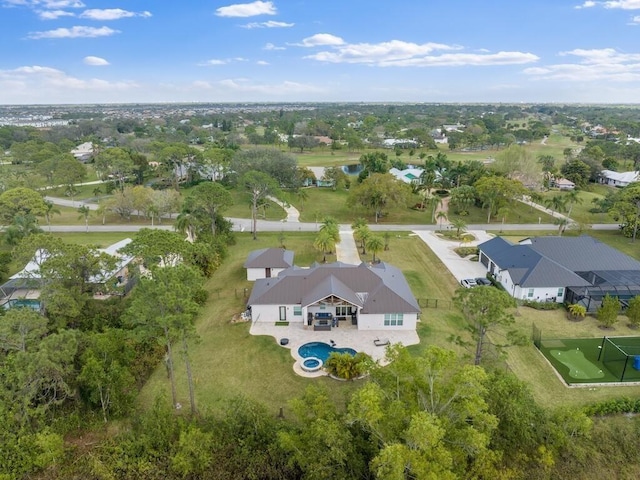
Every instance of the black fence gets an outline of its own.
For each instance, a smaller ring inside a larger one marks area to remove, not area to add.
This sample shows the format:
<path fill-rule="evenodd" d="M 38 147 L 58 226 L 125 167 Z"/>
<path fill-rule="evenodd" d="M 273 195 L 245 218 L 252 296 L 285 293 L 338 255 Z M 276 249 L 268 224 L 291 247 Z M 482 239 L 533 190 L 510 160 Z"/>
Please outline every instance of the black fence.
<path fill-rule="evenodd" d="M 454 303 L 450 300 L 435 299 L 423 298 L 419 298 L 418 301 L 420 308 L 440 308 L 451 309 Z"/>
<path fill-rule="evenodd" d="M 542 332 L 535 324 L 532 324 L 532 335 L 531 337 L 533 342 L 535 346 L 539 349 L 541 348 Z"/>

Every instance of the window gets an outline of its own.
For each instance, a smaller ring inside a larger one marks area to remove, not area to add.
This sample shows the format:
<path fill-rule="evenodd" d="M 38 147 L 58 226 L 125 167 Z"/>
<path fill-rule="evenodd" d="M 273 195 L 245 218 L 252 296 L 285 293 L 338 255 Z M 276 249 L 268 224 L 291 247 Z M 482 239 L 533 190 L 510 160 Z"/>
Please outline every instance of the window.
<path fill-rule="evenodd" d="M 531 288 L 529 289 L 528 290 L 528 295 L 527 293 L 528 298 L 532 298 L 534 295 L 534 290 L 535 289 Z"/>
<path fill-rule="evenodd" d="M 403 324 L 403 316 L 402 312 L 397 314 L 385 314 L 384 319 L 384 326 L 402 326 Z"/>
<path fill-rule="evenodd" d="M 302 307 L 300 306 L 294 306 L 293 309 L 293 315 L 296 316 L 301 316 L 302 314 Z"/>
<path fill-rule="evenodd" d="M 336 309 L 336 315 L 339 316 L 345 316 L 350 315 L 351 311 L 351 307 L 347 306 L 337 306 Z"/>
<path fill-rule="evenodd" d="M 564 293 L 564 288 L 562 287 L 560 287 L 558 288 L 557 297 L 563 297 Z"/>

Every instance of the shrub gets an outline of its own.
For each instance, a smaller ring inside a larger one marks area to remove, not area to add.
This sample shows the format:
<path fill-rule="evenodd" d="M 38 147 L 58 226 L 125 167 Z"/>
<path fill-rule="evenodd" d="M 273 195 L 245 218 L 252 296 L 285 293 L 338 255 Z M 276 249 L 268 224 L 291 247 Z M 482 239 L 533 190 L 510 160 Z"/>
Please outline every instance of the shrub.
<path fill-rule="evenodd" d="M 568 306 L 568 311 L 572 318 L 572 319 L 576 320 L 579 319 L 583 319 L 586 315 L 587 311 L 585 306 L 577 304 L 572 304 Z"/>
<path fill-rule="evenodd" d="M 324 367 L 330 375 L 343 379 L 352 380 L 361 376 L 366 373 L 372 362 L 371 357 L 363 352 L 359 352 L 354 356 L 348 353 L 332 352 L 324 364 Z"/>
<path fill-rule="evenodd" d="M 471 255 L 477 255 L 478 253 L 478 248 L 476 247 L 459 247 L 454 249 L 454 250 L 459 256 L 464 258 L 465 257 Z"/>
<path fill-rule="evenodd" d="M 608 400 L 596 403 L 585 407 L 585 414 L 592 416 L 602 416 L 626 413 L 640 413 L 640 399 L 631 399 L 626 397 L 616 399 Z"/>
<path fill-rule="evenodd" d="M 536 301 L 524 300 L 522 305 L 538 310 L 555 310 L 560 308 L 563 306 L 561 303 L 553 302 L 540 302 Z"/>
<path fill-rule="evenodd" d="M 601 325 L 605 327 L 612 327 L 616 323 L 618 314 L 620 311 L 620 303 L 618 299 L 607 294 L 603 299 L 601 306 L 597 309 L 597 318 Z"/>

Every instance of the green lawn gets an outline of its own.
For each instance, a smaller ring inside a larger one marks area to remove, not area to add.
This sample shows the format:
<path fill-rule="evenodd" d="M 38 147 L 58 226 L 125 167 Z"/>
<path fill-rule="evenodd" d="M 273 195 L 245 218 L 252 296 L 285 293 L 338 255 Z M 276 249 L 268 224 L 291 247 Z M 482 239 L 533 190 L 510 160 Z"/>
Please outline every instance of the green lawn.
<path fill-rule="evenodd" d="M 573 205 L 570 217 L 577 222 L 587 224 L 616 223 L 608 213 L 591 213 L 589 210 L 594 207 L 593 200 L 603 198 L 604 194 L 599 192 L 605 192 L 611 190 L 611 187 L 601 186 L 607 190 L 599 188 L 592 191 L 581 190 L 578 194 L 579 201 Z M 543 199 L 548 199 L 557 195 L 566 196 L 568 192 L 561 192 L 558 190 L 551 190 L 546 192 L 542 193 Z M 568 214 L 569 205 L 567 205 L 567 211 L 562 213 Z"/>
<path fill-rule="evenodd" d="M 509 224 L 544 223 L 554 223 L 554 218 L 547 214 L 522 203 L 522 202 L 515 201 L 509 204 L 509 210 L 506 217 L 505 223 Z M 467 224 L 487 224 L 487 209 L 472 206 L 468 208 L 468 215 L 463 216 L 455 215 L 451 210 L 448 217 L 450 221 L 460 218 Z M 495 216 L 491 218 L 491 223 L 496 224 L 497 229 L 501 223 L 501 219 Z"/>
<path fill-rule="evenodd" d="M 308 188 L 304 190 L 309 198 L 301 202 L 300 198 L 294 195 L 290 195 L 290 203 L 301 212 L 300 222 L 321 222 L 324 217 L 328 215 L 333 217 L 340 223 L 350 224 L 359 217 L 365 217 L 371 224 L 376 220 L 371 212 L 349 206 L 347 202 L 349 192 L 343 189 L 333 190 L 329 188 Z M 379 224 L 431 224 L 430 212 L 416 210 L 406 207 L 398 207 L 385 210 L 385 215 L 379 220 Z M 409 202 L 410 206 L 419 203 L 419 196 L 412 195 Z"/>
<path fill-rule="evenodd" d="M 231 189 L 229 191 L 233 199 L 233 204 L 224 210 L 224 217 L 245 218 L 251 218 L 251 197 L 248 192 L 237 189 Z M 258 219 L 271 220 L 281 220 L 286 218 L 286 212 L 278 205 L 268 200 L 266 209 L 260 208 L 258 214 Z"/>

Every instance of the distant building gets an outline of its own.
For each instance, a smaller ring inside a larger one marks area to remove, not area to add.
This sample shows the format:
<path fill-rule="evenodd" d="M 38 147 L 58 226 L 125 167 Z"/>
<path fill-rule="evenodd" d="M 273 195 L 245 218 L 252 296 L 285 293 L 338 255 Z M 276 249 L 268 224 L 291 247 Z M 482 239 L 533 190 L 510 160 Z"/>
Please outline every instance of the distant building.
<path fill-rule="evenodd" d="M 640 181 L 640 171 L 618 172 L 613 171 L 609 170 L 602 170 L 599 177 L 599 183 L 619 187 L 625 187 L 634 182 Z"/>
<path fill-rule="evenodd" d="M 394 167 L 389 170 L 389 173 L 399 180 L 405 183 L 410 184 L 417 184 L 421 182 L 421 177 L 424 171 L 422 168 L 418 168 L 410 167 L 403 170 L 400 170 Z"/>
<path fill-rule="evenodd" d="M 553 181 L 553 185 L 561 190 L 571 190 L 575 189 L 575 183 L 570 181 L 570 180 L 563 178 L 558 178 Z"/>
<path fill-rule="evenodd" d="M 80 145 L 79 145 L 70 152 L 74 157 L 84 163 L 88 161 L 93 157 L 94 151 L 92 142 L 86 142 Z"/>

